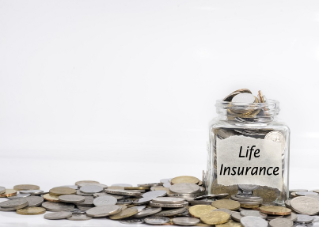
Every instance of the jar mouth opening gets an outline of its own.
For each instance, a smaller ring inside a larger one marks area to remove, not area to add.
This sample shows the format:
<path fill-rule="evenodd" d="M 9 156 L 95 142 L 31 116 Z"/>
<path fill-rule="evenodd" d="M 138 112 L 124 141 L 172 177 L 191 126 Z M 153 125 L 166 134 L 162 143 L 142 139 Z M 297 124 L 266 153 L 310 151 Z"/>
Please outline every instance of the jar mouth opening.
<path fill-rule="evenodd" d="M 268 99 L 267 102 L 263 103 L 248 103 L 230 102 L 221 100 L 217 100 L 216 103 L 216 110 L 218 114 L 225 115 L 232 117 L 249 118 L 271 118 L 279 114 L 280 110 L 279 105 L 279 101 L 275 100 Z"/>

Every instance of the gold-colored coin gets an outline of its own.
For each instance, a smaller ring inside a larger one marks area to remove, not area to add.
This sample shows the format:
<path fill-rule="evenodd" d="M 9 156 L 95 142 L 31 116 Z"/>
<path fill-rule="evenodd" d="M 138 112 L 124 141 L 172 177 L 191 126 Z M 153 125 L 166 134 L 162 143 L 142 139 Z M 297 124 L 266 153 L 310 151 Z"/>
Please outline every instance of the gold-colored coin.
<path fill-rule="evenodd" d="M 229 220 L 229 221 L 223 224 L 217 225 L 214 226 L 216 227 L 243 227 L 243 225 L 241 223 L 233 221 L 234 220 Z"/>
<path fill-rule="evenodd" d="M 185 183 L 189 183 L 198 184 L 199 180 L 198 178 L 191 176 L 178 176 L 180 177 L 176 177 L 171 180 L 171 183 L 174 184 Z"/>
<path fill-rule="evenodd" d="M 65 195 L 76 194 L 76 190 L 68 187 L 57 187 L 53 188 L 48 192 L 52 195 Z"/>
<path fill-rule="evenodd" d="M 14 190 L 20 191 L 21 190 L 39 190 L 40 188 L 39 186 L 30 184 L 19 184 L 21 185 L 16 185 L 14 186 Z"/>
<path fill-rule="evenodd" d="M 253 195 L 256 196 L 263 198 L 264 203 L 271 202 L 275 201 L 278 196 L 280 195 L 280 191 L 278 189 L 272 188 L 265 186 L 259 186 L 258 188 L 253 191 Z"/>
<path fill-rule="evenodd" d="M 74 184 L 78 186 L 82 186 L 86 184 L 99 184 L 99 182 L 98 181 L 86 180 L 81 180 L 83 181 L 78 181 Z"/>
<path fill-rule="evenodd" d="M 7 197 L 16 196 L 17 195 L 17 191 L 13 189 L 6 189 L 5 193 L 1 194 L 0 193 L 0 198 L 4 198 Z"/>
<path fill-rule="evenodd" d="M 138 212 L 137 208 L 133 207 L 129 208 L 128 208 L 121 211 L 120 213 L 110 216 L 110 219 L 115 220 L 127 218 L 132 216 L 138 213 Z"/>
<path fill-rule="evenodd" d="M 216 208 L 210 205 L 194 205 L 196 206 L 191 206 L 189 209 L 189 213 L 193 216 L 197 218 L 200 218 L 201 216 L 211 212 L 216 209 Z"/>
<path fill-rule="evenodd" d="M 140 186 L 138 187 L 124 187 L 124 190 L 149 190 L 150 188 L 151 187 Z"/>
<path fill-rule="evenodd" d="M 58 197 L 60 196 L 52 195 L 48 193 L 48 194 L 43 195 L 43 198 L 48 201 L 53 202 L 60 202 L 59 198 Z"/>
<path fill-rule="evenodd" d="M 200 180 L 197 184 L 200 186 L 204 185 L 202 184 L 204 183 Z"/>
<path fill-rule="evenodd" d="M 237 201 L 232 200 L 228 199 L 220 199 L 222 200 L 217 200 L 212 202 L 212 206 L 213 206 L 217 208 L 223 208 L 231 210 L 238 210 L 240 207 L 240 203 Z"/>
<path fill-rule="evenodd" d="M 248 209 L 252 209 L 256 210 L 259 209 L 259 205 L 254 205 L 244 204 L 239 205 L 243 208 Z"/>
<path fill-rule="evenodd" d="M 214 225 L 205 224 L 205 223 L 200 222 L 198 223 L 194 226 L 198 226 L 209 227 L 214 227 Z"/>
<path fill-rule="evenodd" d="M 200 217 L 200 220 L 205 223 L 207 224 L 214 225 L 223 224 L 227 222 L 230 218 L 230 215 L 228 213 L 221 211 L 215 211 L 206 214 Z"/>
<path fill-rule="evenodd" d="M 267 214 L 274 215 L 290 215 L 291 213 L 291 209 L 285 207 L 279 206 L 262 206 L 259 208 L 260 212 Z"/>
<path fill-rule="evenodd" d="M 28 208 L 19 209 L 16 211 L 18 214 L 25 215 L 33 215 L 42 214 L 46 212 L 46 209 L 42 207 L 26 207 Z"/>

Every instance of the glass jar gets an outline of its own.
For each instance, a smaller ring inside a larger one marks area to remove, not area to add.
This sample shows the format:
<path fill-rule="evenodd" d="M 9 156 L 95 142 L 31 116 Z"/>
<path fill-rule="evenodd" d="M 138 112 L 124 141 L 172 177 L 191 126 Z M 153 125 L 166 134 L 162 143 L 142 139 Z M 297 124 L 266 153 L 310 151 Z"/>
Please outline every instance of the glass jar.
<path fill-rule="evenodd" d="M 284 201 L 289 197 L 289 157 L 290 131 L 289 127 L 277 119 L 279 112 L 279 102 L 274 100 L 269 100 L 264 103 L 235 103 L 221 100 L 216 102 L 216 109 L 219 116 L 212 120 L 209 126 L 209 136 L 208 157 L 206 180 L 207 193 L 215 194 L 228 192 L 230 196 L 239 194 L 262 197 L 264 203 L 269 203 L 279 205 L 284 205 Z"/>

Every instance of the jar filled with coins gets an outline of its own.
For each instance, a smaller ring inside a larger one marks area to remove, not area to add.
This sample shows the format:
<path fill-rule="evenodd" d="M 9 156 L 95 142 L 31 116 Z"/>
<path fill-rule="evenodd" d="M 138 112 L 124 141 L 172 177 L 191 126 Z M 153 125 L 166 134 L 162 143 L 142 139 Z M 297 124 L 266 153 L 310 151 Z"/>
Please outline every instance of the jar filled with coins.
<path fill-rule="evenodd" d="M 233 92 L 225 98 L 216 102 L 216 109 L 219 116 L 212 120 L 209 127 L 209 137 L 208 158 L 206 180 L 207 192 L 215 194 L 222 193 L 229 193 L 231 199 L 238 200 L 243 208 L 256 208 L 265 203 L 283 205 L 289 194 L 288 184 L 289 168 L 289 143 L 290 131 L 289 127 L 277 119 L 279 112 L 279 102 L 275 100 L 267 100 L 260 90 L 257 95 L 253 95 L 251 91 L 247 89 L 240 89 Z"/>

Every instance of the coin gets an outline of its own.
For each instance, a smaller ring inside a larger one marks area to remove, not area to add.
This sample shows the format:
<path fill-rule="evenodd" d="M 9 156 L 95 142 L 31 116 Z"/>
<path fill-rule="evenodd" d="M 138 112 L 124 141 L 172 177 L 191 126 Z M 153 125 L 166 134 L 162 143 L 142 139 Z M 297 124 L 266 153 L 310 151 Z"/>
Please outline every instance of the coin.
<path fill-rule="evenodd" d="M 59 201 L 59 196 L 47 194 L 46 194 L 42 196 L 44 197 L 43 198 L 48 201 L 53 202 L 59 202 L 60 200 Z"/>
<path fill-rule="evenodd" d="M 151 188 L 149 187 L 163 186 L 163 183 L 161 182 L 159 183 L 150 183 L 138 184 L 138 186 L 144 187 L 148 187 Z"/>
<path fill-rule="evenodd" d="M 73 221 L 84 221 L 92 219 L 92 217 L 90 217 L 85 214 L 72 214 L 72 216 L 66 219 Z"/>
<path fill-rule="evenodd" d="M 144 223 L 144 219 L 131 218 L 131 219 L 120 220 L 120 223 L 125 224 L 140 224 Z"/>
<path fill-rule="evenodd" d="M 290 220 L 295 221 L 296 221 L 297 217 L 297 215 L 296 214 L 292 212 L 290 215 L 283 217 L 288 219 Z"/>
<path fill-rule="evenodd" d="M 232 211 L 228 209 L 222 208 L 217 209 L 213 210 L 213 212 L 218 211 L 222 211 L 227 213 L 231 215 L 233 211 Z"/>
<path fill-rule="evenodd" d="M 300 223 L 311 223 L 314 219 L 314 217 L 307 215 L 297 214 L 297 220 L 296 218 L 295 222 Z"/>
<path fill-rule="evenodd" d="M 5 193 L 0 194 L 0 198 L 11 197 L 12 196 L 16 196 L 17 195 L 17 191 L 12 189 L 7 189 L 6 188 Z"/>
<path fill-rule="evenodd" d="M 184 201 L 183 202 L 178 204 L 176 203 L 170 203 L 172 204 L 166 203 L 158 203 L 151 201 L 149 205 L 152 207 L 156 207 L 169 208 L 175 208 L 184 207 L 188 205 L 188 202 Z"/>
<path fill-rule="evenodd" d="M 84 201 L 77 204 L 77 205 L 84 206 L 93 206 L 94 204 L 93 205 L 94 197 L 92 196 L 85 196 L 84 195 L 85 199 Z"/>
<path fill-rule="evenodd" d="M 186 183 L 197 184 L 199 181 L 199 179 L 195 177 L 191 176 L 178 176 L 180 177 L 176 177 L 171 180 L 171 183 L 174 184 Z"/>
<path fill-rule="evenodd" d="M 16 211 L 18 214 L 25 215 L 35 215 L 42 214 L 46 212 L 46 209 L 45 209 L 41 207 L 25 207 L 27 208 L 23 208 Z"/>
<path fill-rule="evenodd" d="M 35 207 L 39 206 L 43 203 L 44 199 L 42 197 L 38 196 L 30 196 L 25 198 L 23 198 L 27 200 L 29 208 L 30 207 Z"/>
<path fill-rule="evenodd" d="M 138 218 L 140 218 L 152 215 L 158 213 L 162 211 L 162 208 L 148 208 L 144 209 L 133 216 L 133 217 Z"/>
<path fill-rule="evenodd" d="M 144 222 L 151 225 L 162 225 L 170 222 L 170 219 L 166 217 L 148 217 L 144 219 Z"/>
<path fill-rule="evenodd" d="M 246 216 L 247 217 L 242 217 L 240 221 L 242 225 L 243 224 L 246 227 L 266 227 L 268 226 L 268 222 L 261 218 L 260 217 Z"/>
<path fill-rule="evenodd" d="M 165 186 L 153 186 L 155 187 L 151 187 L 150 190 L 153 191 L 166 191 L 166 193 L 170 193 L 169 188 L 164 187 Z M 168 186 L 170 187 L 172 185 Z"/>
<path fill-rule="evenodd" d="M 210 205 L 196 205 L 189 208 L 189 213 L 193 216 L 199 218 L 204 215 L 207 214 L 211 213 L 212 211 L 216 209 L 216 208 Z"/>
<path fill-rule="evenodd" d="M 166 196 L 167 192 L 166 190 L 160 190 L 156 191 L 150 191 L 143 194 L 142 197 L 147 198 L 155 198 L 159 197 Z"/>
<path fill-rule="evenodd" d="M 182 207 L 184 208 L 173 209 L 162 211 L 158 213 L 155 214 L 155 216 L 173 216 L 184 212 L 188 209 L 186 207 Z"/>
<path fill-rule="evenodd" d="M 204 200 L 193 200 L 188 202 L 193 206 L 198 205 L 211 205 L 212 202 L 216 200 L 206 199 L 202 199 Z"/>
<path fill-rule="evenodd" d="M 284 135 L 281 132 L 277 131 L 272 131 L 266 134 L 268 135 L 265 136 L 265 140 L 269 140 L 274 142 L 282 144 L 281 145 L 281 149 L 283 154 L 284 154 L 284 150 L 286 142 L 285 139 Z"/>
<path fill-rule="evenodd" d="M 91 206 L 83 206 L 77 205 L 77 208 L 81 211 L 85 212 L 93 207 Z"/>
<path fill-rule="evenodd" d="M 319 212 L 319 202 L 318 200 L 311 197 L 305 196 L 298 196 L 300 197 L 293 198 L 290 203 L 291 203 L 292 208 L 296 211 L 301 214 L 312 215 L 314 215 Z"/>
<path fill-rule="evenodd" d="M 81 192 L 86 193 L 92 194 L 100 192 L 104 190 L 104 188 L 100 186 L 96 185 L 84 185 L 86 186 L 82 186 L 80 189 Z"/>
<path fill-rule="evenodd" d="M 215 225 L 226 223 L 230 218 L 230 215 L 228 213 L 221 211 L 216 211 L 214 212 L 210 212 L 200 216 L 200 220 L 206 224 Z"/>
<path fill-rule="evenodd" d="M 27 194 L 36 195 L 40 195 L 44 194 L 44 191 L 42 190 L 20 190 L 20 192 L 19 190 L 20 194 Z"/>
<path fill-rule="evenodd" d="M 115 205 L 117 203 L 117 199 L 115 197 L 106 195 L 104 196 L 98 197 L 93 200 L 93 204 L 97 207 L 100 206 L 111 205 Z"/>
<path fill-rule="evenodd" d="M 109 188 L 105 190 L 106 193 L 118 195 L 136 196 L 141 196 L 141 193 L 140 192 L 136 192 L 128 190 L 121 190 L 111 189 Z"/>
<path fill-rule="evenodd" d="M 148 190 L 151 188 L 148 186 L 140 186 L 136 187 L 124 187 L 124 190 Z"/>
<path fill-rule="evenodd" d="M 138 213 L 138 212 L 137 208 L 133 207 L 129 208 L 128 208 L 124 210 L 123 210 L 120 212 L 116 214 L 109 217 L 110 219 L 114 220 L 127 218 L 132 216 Z"/>
<path fill-rule="evenodd" d="M 226 199 L 220 199 L 222 200 L 217 200 L 213 202 L 212 201 L 212 206 L 216 207 L 217 208 L 225 208 L 231 210 L 238 210 L 240 206 L 240 203 L 237 201 Z"/>
<path fill-rule="evenodd" d="M 49 213 L 45 214 L 44 217 L 45 219 L 54 220 L 64 219 L 68 218 L 72 216 L 72 213 L 71 212 L 61 211 L 62 212 L 57 212 Z"/>
<path fill-rule="evenodd" d="M 236 222 L 232 220 L 229 220 L 229 221 L 223 224 L 217 225 L 214 226 L 216 227 L 242 227 L 244 226 L 240 223 Z"/>
<path fill-rule="evenodd" d="M 242 217 L 240 213 L 241 212 L 238 212 L 232 211 L 231 218 L 237 222 L 240 222 L 240 220 Z"/>
<path fill-rule="evenodd" d="M 6 197 L 9 199 L 14 199 L 25 198 L 31 195 L 29 194 L 18 194 L 15 196 Z"/>
<path fill-rule="evenodd" d="M 5 187 L 0 186 L 0 194 L 1 194 L 5 193 L 6 189 Z"/>
<path fill-rule="evenodd" d="M 75 184 L 75 185 L 80 186 L 80 187 L 85 185 L 88 184 L 99 184 L 99 182 L 97 181 L 87 180 L 83 180 L 81 181 L 77 181 Z"/>
<path fill-rule="evenodd" d="M 267 215 L 259 212 L 260 211 L 252 210 L 244 210 L 240 212 L 241 216 L 252 216 L 259 217 L 265 219 L 267 218 Z"/>
<path fill-rule="evenodd" d="M 51 202 L 44 202 L 43 204 L 42 202 L 42 207 L 43 207 L 48 210 L 51 211 L 55 212 L 64 211 L 70 211 L 74 209 L 74 205 L 72 204 L 59 203 Z"/>
<path fill-rule="evenodd" d="M 19 206 L 24 206 L 24 207 L 28 206 L 28 201 L 24 198 L 19 198 L 21 199 L 9 200 L 2 202 L 0 202 L 0 207 L 5 208 L 13 208 Z"/>
<path fill-rule="evenodd" d="M 293 225 L 293 221 L 290 220 L 285 218 L 278 218 L 271 220 L 269 223 L 270 226 L 273 227 L 292 227 Z"/>
<path fill-rule="evenodd" d="M 156 197 L 158 198 L 154 198 L 153 201 L 157 203 L 163 203 L 170 204 L 175 203 L 179 204 L 185 201 L 183 198 L 169 197 Z"/>
<path fill-rule="evenodd" d="M 23 190 L 39 190 L 40 188 L 39 186 L 30 184 L 22 184 L 18 185 L 15 185 L 13 188 L 13 189 L 18 191 Z"/>
<path fill-rule="evenodd" d="M 91 217 L 104 217 L 116 214 L 120 212 L 121 212 L 121 207 L 117 205 L 106 205 L 108 206 L 104 206 L 96 207 L 92 208 L 86 211 L 86 214 Z"/>
<path fill-rule="evenodd" d="M 291 213 L 291 209 L 279 206 L 262 206 L 258 209 L 260 209 L 260 212 L 267 214 L 276 215 L 290 215 Z"/>
<path fill-rule="evenodd" d="M 132 204 L 137 205 L 147 204 L 153 199 L 151 198 L 141 198 L 132 202 L 134 203 Z"/>
<path fill-rule="evenodd" d="M 84 196 L 74 195 L 61 195 L 60 194 L 59 199 L 61 202 L 70 203 L 80 203 L 85 201 L 85 197 Z"/>
<path fill-rule="evenodd" d="M 195 225 L 201 221 L 197 218 L 187 217 L 175 217 L 177 218 L 173 218 L 172 220 L 175 225 L 190 226 Z"/>
<path fill-rule="evenodd" d="M 116 206 L 117 205 L 127 205 L 132 204 L 134 200 L 130 199 L 120 199 L 122 200 L 117 200 Z"/>
<path fill-rule="evenodd" d="M 65 195 L 76 194 L 76 190 L 68 187 L 56 187 L 51 189 L 49 190 L 51 191 L 49 191 L 51 195 Z"/>
<path fill-rule="evenodd" d="M 174 193 L 195 193 L 199 191 L 200 189 L 198 185 L 191 183 L 178 183 L 176 184 L 175 184 L 170 187 L 170 191 L 172 191 Z"/>

